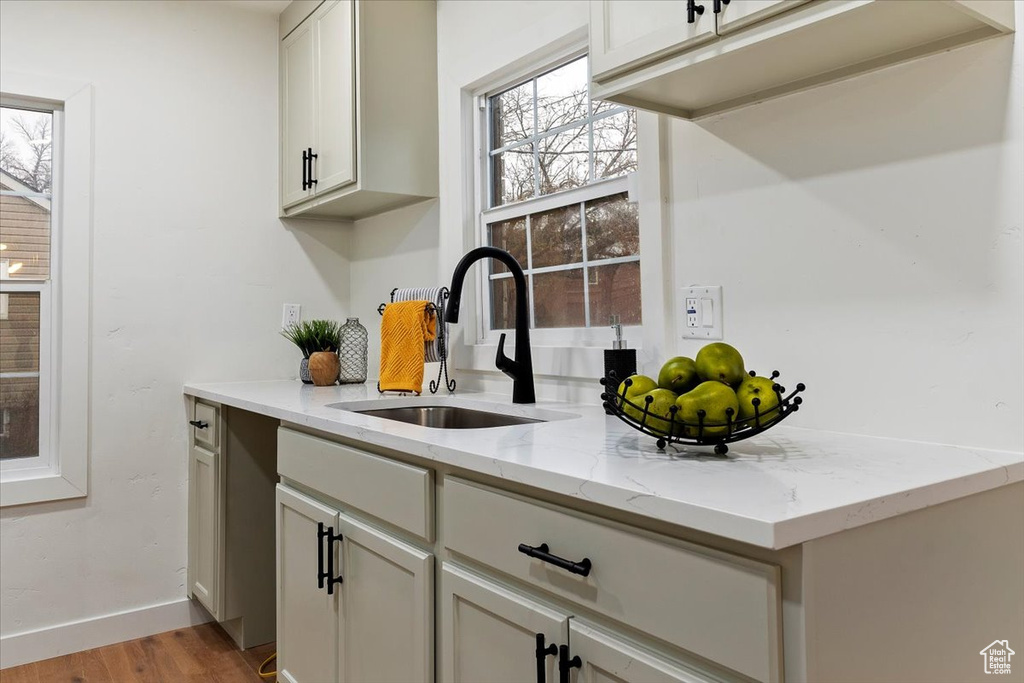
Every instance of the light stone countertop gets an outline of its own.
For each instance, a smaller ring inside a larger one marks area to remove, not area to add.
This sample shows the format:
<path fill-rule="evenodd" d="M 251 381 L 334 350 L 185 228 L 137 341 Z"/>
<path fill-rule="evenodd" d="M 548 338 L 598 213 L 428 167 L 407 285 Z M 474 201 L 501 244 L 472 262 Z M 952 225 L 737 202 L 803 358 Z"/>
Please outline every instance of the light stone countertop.
<path fill-rule="evenodd" d="M 640 434 L 597 406 L 542 401 L 534 406 L 513 406 L 508 395 L 458 393 L 453 396 L 379 397 L 373 385 L 314 387 L 295 380 L 186 384 L 185 394 L 419 457 L 763 547 L 777 549 L 933 505 L 1024 480 L 1024 454 L 810 430 L 786 425 L 799 422 L 799 412 L 786 423 L 747 441 L 731 444 L 727 459 L 711 457 L 707 451 L 659 451 L 653 438 Z M 359 414 L 329 406 L 341 402 L 368 402 L 367 407 L 448 402 L 510 414 L 559 418 L 548 422 L 490 429 L 439 430 Z"/>

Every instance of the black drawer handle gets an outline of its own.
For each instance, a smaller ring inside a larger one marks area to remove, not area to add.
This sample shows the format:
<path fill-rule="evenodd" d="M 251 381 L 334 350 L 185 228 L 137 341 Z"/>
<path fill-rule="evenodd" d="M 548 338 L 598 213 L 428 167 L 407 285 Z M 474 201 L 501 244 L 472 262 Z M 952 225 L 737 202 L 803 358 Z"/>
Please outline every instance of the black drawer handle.
<path fill-rule="evenodd" d="M 550 554 L 548 545 L 545 542 L 538 546 L 534 547 L 521 543 L 518 547 L 519 552 L 529 556 L 554 565 L 568 571 L 585 577 L 589 575 L 592 567 L 592 564 L 589 558 L 585 558 L 579 562 L 575 562 Z"/>
<path fill-rule="evenodd" d="M 199 429 L 205 429 L 209 426 L 207 422 L 200 420 L 189 420 L 189 424 Z"/>

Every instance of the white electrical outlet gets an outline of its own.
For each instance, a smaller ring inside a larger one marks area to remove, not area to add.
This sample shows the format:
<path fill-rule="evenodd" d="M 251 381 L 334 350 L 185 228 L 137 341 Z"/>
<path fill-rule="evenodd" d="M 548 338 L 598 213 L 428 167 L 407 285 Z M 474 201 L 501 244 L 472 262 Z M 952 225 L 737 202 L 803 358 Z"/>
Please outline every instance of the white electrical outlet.
<path fill-rule="evenodd" d="M 722 286 L 691 286 L 681 288 L 681 299 L 684 303 L 684 317 L 686 324 L 682 331 L 682 337 L 688 339 L 723 339 Z"/>
<path fill-rule="evenodd" d="M 285 303 L 283 308 L 282 323 L 282 329 L 286 329 L 292 325 L 296 324 L 300 321 L 301 313 L 301 304 L 289 304 Z"/>
<path fill-rule="evenodd" d="M 686 324 L 687 328 L 696 328 L 700 327 L 700 312 L 697 307 L 698 305 L 698 299 L 694 297 L 688 297 L 685 299 L 686 317 Z"/>

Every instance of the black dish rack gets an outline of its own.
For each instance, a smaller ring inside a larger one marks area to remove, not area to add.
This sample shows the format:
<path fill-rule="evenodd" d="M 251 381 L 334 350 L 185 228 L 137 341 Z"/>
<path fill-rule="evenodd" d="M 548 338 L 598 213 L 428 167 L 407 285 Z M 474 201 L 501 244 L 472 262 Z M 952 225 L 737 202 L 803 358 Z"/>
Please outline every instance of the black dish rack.
<path fill-rule="evenodd" d="M 653 400 L 649 395 L 642 406 L 626 398 L 625 393 L 632 384 L 632 378 L 627 378 L 621 383 L 614 372 L 599 381 L 605 388 L 601 396 L 606 413 L 615 416 L 639 431 L 657 439 L 657 448 L 663 449 L 670 444 L 713 446 L 715 455 L 724 457 L 728 451 L 728 444 L 748 439 L 771 428 L 799 409 L 803 399 L 798 394 L 806 390 L 804 383 L 798 383 L 794 391 L 786 396 L 786 389 L 777 382 L 772 385 L 779 401 L 778 406 L 763 413 L 759 412 L 760 398 L 752 399 L 755 415 L 751 418 L 734 420 L 733 408 L 726 409 L 727 422 L 705 421 L 705 411 L 698 410 L 698 423 L 686 422 L 676 417 L 678 406 L 671 406 L 668 419 L 649 413 L 649 406 Z M 781 375 L 778 371 L 773 371 L 769 379 L 775 380 Z M 640 418 L 625 412 L 627 407 L 632 408 Z M 623 387 L 623 394 L 617 393 L 620 383 Z M 654 425 L 667 425 L 666 431 Z M 705 430 L 716 432 L 712 434 L 705 434 Z M 756 376 L 755 371 L 750 371 L 750 376 Z"/>

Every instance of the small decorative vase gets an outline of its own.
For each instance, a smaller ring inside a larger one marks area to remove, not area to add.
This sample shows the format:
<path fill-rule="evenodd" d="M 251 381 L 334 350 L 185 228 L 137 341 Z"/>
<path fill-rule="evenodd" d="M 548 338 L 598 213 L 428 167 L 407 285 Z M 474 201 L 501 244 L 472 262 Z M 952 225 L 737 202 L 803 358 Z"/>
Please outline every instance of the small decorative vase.
<path fill-rule="evenodd" d="M 313 384 L 313 380 L 310 374 L 309 367 L 309 358 L 303 357 L 300 362 L 299 373 L 300 380 L 305 384 Z"/>
<path fill-rule="evenodd" d="M 337 354 L 333 352 L 314 352 L 309 359 L 309 371 L 314 384 L 317 386 L 329 386 L 337 383 L 339 372 L 339 359 Z"/>
<path fill-rule="evenodd" d="M 364 383 L 367 377 L 368 334 L 366 328 L 360 324 L 358 318 L 348 318 L 345 324 L 340 328 L 339 337 L 339 347 L 340 371 L 339 382 L 343 384 L 352 383 Z"/>

